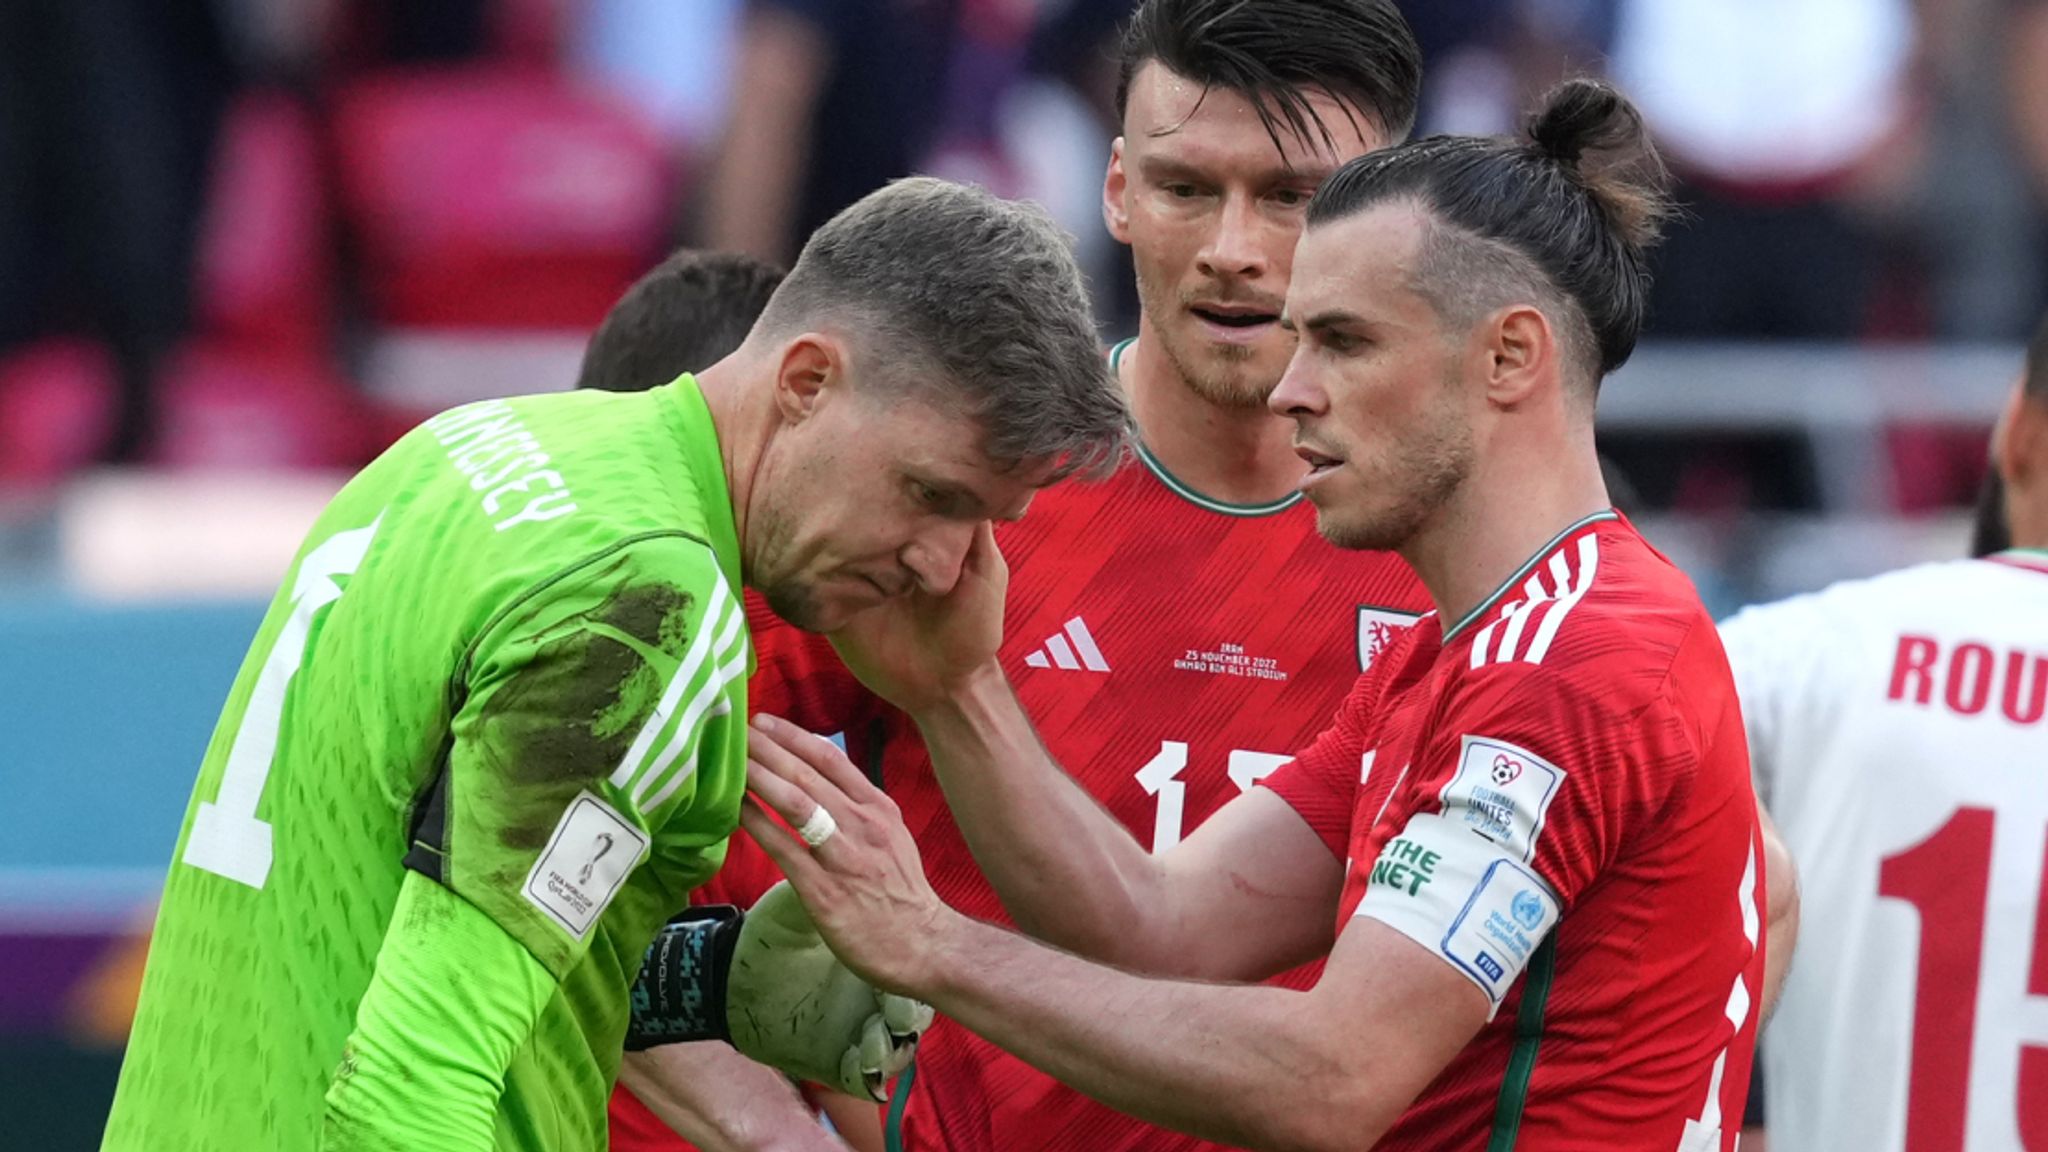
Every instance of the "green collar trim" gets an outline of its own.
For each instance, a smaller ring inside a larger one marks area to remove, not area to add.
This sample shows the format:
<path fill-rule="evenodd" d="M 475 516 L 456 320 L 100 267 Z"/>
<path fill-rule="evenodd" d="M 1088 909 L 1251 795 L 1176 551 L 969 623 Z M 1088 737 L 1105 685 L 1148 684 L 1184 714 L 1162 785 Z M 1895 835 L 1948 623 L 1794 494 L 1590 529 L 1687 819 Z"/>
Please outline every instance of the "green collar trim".
<path fill-rule="evenodd" d="M 1236 504 L 1217 500 L 1205 495 L 1173 476 L 1142 441 L 1134 439 L 1136 453 L 1147 469 L 1173 493 L 1205 510 L 1224 515 L 1250 518 L 1269 515 L 1284 511 L 1301 502 L 1303 495 L 1298 491 L 1274 501 L 1257 504 Z M 1120 373 L 1121 361 L 1126 351 L 1136 343 L 1136 337 L 1118 341 L 1107 354 L 1112 374 Z"/>
<path fill-rule="evenodd" d="M 1109 368 L 1113 375 L 1120 374 L 1121 361 L 1126 351 L 1136 343 L 1136 337 L 1128 337 L 1114 344 L 1108 354 Z"/>
<path fill-rule="evenodd" d="M 1284 511 L 1299 503 L 1304 497 L 1298 490 L 1276 501 L 1259 504 L 1235 504 L 1212 499 L 1174 477 L 1140 440 L 1136 445 L 1137 455 L 1147 468 L 1173 493 L 1205 510 L 1236 517 L 1255 517 L 1269 515 Z"/>
<path fill-rule="evenodd" d="M 1490 610 L 1513 588 L 1519 585 L 1537 565 L 1567 538 L 1585 526 L 1602 521 L 1619 519 L 1618 513 L 1610 508 L 1584 517 L 1559 533 L 1535 552 L 1524 564 L 1505 580 L 1484 600 L 1444 633 L 1442 643 L 1447 643 L 1460 632 Z"/>
<path fill-rule="evenodd" d="M 884 1124 L 885 1152 L 904 1152 L 905 1146 L 902 1130 L 903 1120 L 916 1078 L 917 1067 L 913 1056 L 913 1061 L 898 1077 L 888 1106 Z"/>

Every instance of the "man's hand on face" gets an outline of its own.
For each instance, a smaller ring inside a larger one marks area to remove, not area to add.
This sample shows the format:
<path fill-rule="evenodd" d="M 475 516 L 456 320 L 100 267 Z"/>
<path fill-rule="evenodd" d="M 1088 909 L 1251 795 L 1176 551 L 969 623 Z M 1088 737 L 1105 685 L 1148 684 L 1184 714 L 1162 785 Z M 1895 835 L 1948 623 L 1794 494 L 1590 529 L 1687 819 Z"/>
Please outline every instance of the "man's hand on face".
<path fill-rule="evenodd" d="M 749 732 L 749 799 L 742 810 L 742 824 L 776 862 L 804 902 L 819 933 L 846 966 L 881 989 L 904 990 L 922 987 L 937 975 L 948 950 L 948 932 L 961 918 L 938 898 L 926 880 L 918 850 L 894 802 L 864 776 L 833 743 L 786 721 L 757 715 Z"/>
<path fill-rule="evenodd" d="M 992 670 L 1000 644 L 1008 575 L 1007 566 L 995 542 L 991 523 L 979 525 L 956 584 L 942 596 L 921 588 L 859 614 L 829 637 L 848 668 L 872 691 L 913 716 L 949 698 L 976 675 Z"/>

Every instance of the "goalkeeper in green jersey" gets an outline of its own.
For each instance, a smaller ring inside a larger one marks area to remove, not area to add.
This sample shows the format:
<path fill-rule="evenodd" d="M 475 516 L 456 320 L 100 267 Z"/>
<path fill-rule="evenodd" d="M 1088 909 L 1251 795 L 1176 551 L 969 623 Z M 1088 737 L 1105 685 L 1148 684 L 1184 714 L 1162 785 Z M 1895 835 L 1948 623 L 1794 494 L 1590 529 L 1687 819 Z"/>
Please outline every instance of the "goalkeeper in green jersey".
<path fill-rule="evenodd" d="M 639 394 L 576 393 L 482 402 L 428 420 L 355 478 L 316 522 L 257 635 L 205 757 L 168 876 L 137 1017 L 103 1147 L 108 1149 L 596 1149 L 605 1146 L 605 1103 L 626 1031 L 630 988 L 655 931 L 718 865 L 744 792 L 747 636 L 738 590 L 754 586 L 783 618 L 824 631 L 893 596 L 946 593 L 990 518 L 1020 515 L 1036 487 L 1120 452 L 1126 413 L 1100 358 L 1081 283 L 1061 235 L 1041 213 L 942 181 L 910 180 L 871 195 L 819 229 L 741 348 L 703 373 Z"/>

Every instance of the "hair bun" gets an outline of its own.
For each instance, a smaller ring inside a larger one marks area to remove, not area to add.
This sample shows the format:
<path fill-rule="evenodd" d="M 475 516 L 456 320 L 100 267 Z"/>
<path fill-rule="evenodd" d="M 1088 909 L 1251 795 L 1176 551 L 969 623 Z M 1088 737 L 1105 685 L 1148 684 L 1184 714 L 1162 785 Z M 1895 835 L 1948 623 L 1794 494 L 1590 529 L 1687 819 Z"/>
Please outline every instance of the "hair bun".
<path fill-rule="evenodd" d="M 1641 123 L 1634 109 L 1618 91 L 1599 80 L 1577 78 L 1563 82 L 1547 94 L 1541 107 L 1528 121 L 1527 134 L 1538 152 L 1547 158 L 1569 166 L 1577 166 L 1587 150 L 1618 145 L 1628 137 L 1641 135 Z"/>
<path fill-rule="evenodd" d="M 1665 193 L 1670 179 L 1634 105 L 1606 81 L 1576 77 L 1552 88 L 1526 126 L 1527 138 L 1536 155 L 1571 172 L 1597 203 L 1624 242 L 1639 248 L 1654 243 L 1661 223 L 1673 211 Z"/>

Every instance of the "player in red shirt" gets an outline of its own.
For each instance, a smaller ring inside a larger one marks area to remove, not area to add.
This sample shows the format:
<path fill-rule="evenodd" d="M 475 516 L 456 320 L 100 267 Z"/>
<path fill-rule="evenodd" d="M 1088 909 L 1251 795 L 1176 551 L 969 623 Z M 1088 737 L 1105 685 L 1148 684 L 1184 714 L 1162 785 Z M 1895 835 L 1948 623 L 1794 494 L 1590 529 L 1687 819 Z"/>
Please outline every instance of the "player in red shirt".
<path fill-rule="evenodd" d="M 850 667 L 918 718 L 957 817 L 1020 923 L 1092 925 L 1091 962 L 956 914 L 931 891 L 896 806 L 827 744 L 772 720 L 757 721 L 746 825 L 795 883 L 836 952 L 876 984 L 913 994 L 1038 1067 L 1122 1110 L 1219 1141 L 1264 1148 L 1733 1150 L 1748 1077 L 1765 958 L 1762 841 L 1731 679 L 1711 621 L 1685 580 L 1610 509 L 1592 445 L 1595 390 L 1634 348 L 1647 282 L 1643 256 L 1665 207 L 1660 170 L 1633 108 L 1607 85 L 1581 79 L 1555 91 L 1523 140 L 1433 137 L 1350 162 L 1318 191 L 1294 264 L 1286 311 L 1302 340 L 1270 405 L 1293 418 L 1323 536 L 1347 548 L 1394 548 L 1412 562 L 1438 607 L 1364 677 L 1331 729 L 1267 783 L 1234 799 L 1173 852 L 1150 855 L 1056 770 L 993 659 L 1005 570 L 986 533 L 953 593 L 863 615 L 836 638 Z M 1326 954 L 1323 978 L 1308 992 L 1236 983 Z M 768 808 L 806 833 L 800 841 L 772 823 Z"/>
<path fill-rule="evenodd" d="M 1027 516 L 996 531 L 1014 571 L 1002 658 L 1040 732 L 1090 795 L 1146 846 L 1164 852 L 1322 730 L 1364 664 L 1429 604 L 1410 568 L 1391 553 L 1344 553 L 1321 540 L 1296 486 L 1306 467 L 1290 446 L 1291 425 L 1264 407 L 1295 343 L 1278 325 L 1294 245 L 1312 192 L 1340 163 L 1405 136 L 1414 114 L 1419 80 L 1418 48 L 1389 0 L 1150 0 L 1136 10 L 1122 48 L 1124 133 L 1111 154 L 1104 210 L 1112 234 L 1131 245 L 1145 307 L 1138 337 L 1111 352 L 1138 419 L 1137 452 L 1109 482 L 1059 484 L 1035 497 Z M 902 1079 L 888 1119 L 907 1149 L 989 1152 L 999 1149 L 1194 1151 L 1210 1145 L 1113 1112 L 947 1021 L 922 1037 L 915 1074 Z M 916 728 L 900 713 L 849 708 L 799 719 L 811 731 L 845 731 L 853 762 L 878 771 L 918 838 L 933 886 L 948 903 L 977 918 L 1008 920 L 952 818 Z M 780 876 L 737 837 L 719 880 L 728 902 L 745 906 Z M 648 1089 L 717 1103 L 714 1085 L 680 1071 Z M 857 683 L 830 657 L 816 662 L 806 688 Z M 775 712 L 767 654 L 750 692 L 760 711 Z M 623 1139 L 625 1104 L 614 1108 L 614 1148 L 642 1150 L 675 1145 Z M 759 632 L 760 649 L 806 643 Z M 1068 926 L 1057 920 L 1029 925 L 1053 940 Z M 1313 982 L 1314 968 L 1283 977 L 1298 988 Z"/>

